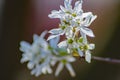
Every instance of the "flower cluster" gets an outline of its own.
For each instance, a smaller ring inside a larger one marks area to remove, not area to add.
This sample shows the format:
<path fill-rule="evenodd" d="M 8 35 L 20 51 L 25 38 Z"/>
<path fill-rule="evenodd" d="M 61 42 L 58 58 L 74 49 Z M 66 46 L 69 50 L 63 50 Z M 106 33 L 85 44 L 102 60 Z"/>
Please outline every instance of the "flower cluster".
<path fill-rule="evenodd" d="M 90 63 L 91 59 L 91 55 L 90 50 L 94 49 L 94 44 L 89 44 L 88 40 L 87 42 L 87 37 L 85 36 L 94 37 L 94 35 L 91 29 L 88 28 L 92 22 L 96 19 L 97 16 L 95 16 L 90 12 L 83 13 L 82 6 L 82 0 L 77 1 L 76 0 L 75 5 L 73 9 L 71 4 L 72 0 L 65 0 L 64 3 L 64 7 L 60 5 L 61 10 L 58 11 L 54 10 L 52 11 L 50 15 L 47 15 L 51 18 L 59 18 L 61 23 L 59 24 L 59 28 L 50 30 L 49 33 L 53 34 L 52 35 L 48 37 L 48 41 L 49 40 L 61 35 L 65 35 L 66 39 L 67 40 L 62 41 L 57 45 L 60 47 L 66 47 L 69 54 L 76 52 L 78 52 L 78 53 L 81 57 L 84 56 L 85 56 L 86 61 Z"/>
<path fill-rule="evenodd" d="M 71 75 L 71 76 L 75 76 L 75 73 L 72 67 L 71 62 L 72 62 L 76 61 L 75 56 L 83 57 L 84 56 L 86 61 L 89 63 L 91 62 L 91 49 L 92 51 L 95 47 L 96 46 L 92 43 L 89 43 L 87 39 L 87 36 L 92 37 L 94 37 L 93 31 L 92 30 L 88 28 L 92 22 L 96 19 L 97 16 L 92 14 L 92 12 L 88 12 L 84 13 L 82 9 L 82 5 L 83 1 L 81 0 L 76 1 L 74 7 L 74 9 L 71 4 L 72 2 L 72 0 L 64 0 L 64 6 L 60 5 L 60 9 L 59 11 L 53 10 L 48 16 L 51 18 L 59 18 L 60 20 L 59 28 L 53 29 L 48 32 L 48 33 L 52 33 L 51 34 L 46 41 L 44 37 L 47 32 L 48 31 L 44 31 L 40 36 L 36 35 L 33 36 L 33 42 L 34 43 L 30 44 L 24 41 L 21 41 L 20 46 L 20 50 L 23 52 L 21 61 L 22 63 L 27 62 L 28 62 L 28 68 L 33 71 L 31 71 L 31 74 L 33 74 L 36 76 L 38 76 L 42 74 L 52 73 L 53 72 L 51 67 L 58 63 L 58 66 L 56 70 L 55 74 L 57 77 L 65 65 L 65 67 L 66 67 Z M 63 35 L 65 36 L 65 40 L 61 41 L 60 40 L 60 36 Z"/>

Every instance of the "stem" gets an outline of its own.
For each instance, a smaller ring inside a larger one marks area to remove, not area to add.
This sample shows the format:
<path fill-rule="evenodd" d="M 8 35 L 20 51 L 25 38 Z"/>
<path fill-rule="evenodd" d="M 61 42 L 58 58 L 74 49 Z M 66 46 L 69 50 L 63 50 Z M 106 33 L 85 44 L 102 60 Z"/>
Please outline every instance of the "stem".
<path fill-rule="evenodd" d="M 92 57 L 91 59 L 93 60 L 106 62 L 116 64 L 120 64 L 120 59 L 116 59 L 106 58 L 93 56 Z M 85 57 L 81 57 L 84 58 L 85 60 Z"/>

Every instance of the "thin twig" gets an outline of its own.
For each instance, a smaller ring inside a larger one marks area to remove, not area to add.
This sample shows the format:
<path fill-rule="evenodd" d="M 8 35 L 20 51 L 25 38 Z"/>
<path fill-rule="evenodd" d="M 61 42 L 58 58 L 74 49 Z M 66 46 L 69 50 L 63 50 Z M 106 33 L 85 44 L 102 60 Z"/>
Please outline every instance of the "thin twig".
<path fill-rule="evenodd" d="M 116 59 L 106 58 L 100 57 L 92 56 L 92 60 L 101 61 L 111 63 L 116 64 L 120 64 L 120 59 Z M 84 56 L 81 58 L 86 58 Z"/>

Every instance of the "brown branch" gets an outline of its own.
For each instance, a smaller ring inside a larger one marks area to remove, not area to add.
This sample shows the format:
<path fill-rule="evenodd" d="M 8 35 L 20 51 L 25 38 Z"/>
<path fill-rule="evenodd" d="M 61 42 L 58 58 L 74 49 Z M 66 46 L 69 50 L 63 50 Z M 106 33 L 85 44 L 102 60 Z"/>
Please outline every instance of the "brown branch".
<path fill-rule="evenodd" d="M 120 59 L 116 59 L 106 58 L 100 57 L 92 56 L 92 60 L 101 61 L 111 63 L 116 64 L 120 64 Z M 85 59 L 84 55 L 82 58 Z"/>

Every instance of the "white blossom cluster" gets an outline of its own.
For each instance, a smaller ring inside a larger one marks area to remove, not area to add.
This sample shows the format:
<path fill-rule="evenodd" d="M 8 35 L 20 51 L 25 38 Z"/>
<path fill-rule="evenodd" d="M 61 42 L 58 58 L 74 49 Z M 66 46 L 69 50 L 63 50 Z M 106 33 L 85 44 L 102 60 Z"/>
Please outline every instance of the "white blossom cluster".
<path fill-rule="evenodd" d="M 48 16 L 51 18 L 59 18 L 60 20 L 59 28 L 56 28 L 49 31 L 48 33 L 52 33 L 51 34 L 46 41 L 44 37 L 47 32 L 48 31 L 44 31 L 40 36 L 36 35 L 33 36 L 33 43 L 31 44 L 27 43 L 29 42 L 21 41 L 20 46 L 20 50 L 23 52 L 21 61 L 22 63 L 27 62 L 28 62 L 27 67 L 31 70 L 31 74 L 38 76 L 42 74 L 47 74 L 47 73 L 51 74 L 53 71 L 51 67 L 58 63 L 58 66 L 55 72 L 55 76 L 58 76 L 61 71 L 64 67 L 65 66 L 68 70 L 72 77 L 73 76 L 74 78 L 75 74 L 75 73 L 72 67 L 71 62 L 75 62 L 75 56 L 84 57 L 85 57 L 85 59 L 89 64 L 91 61 L 91 49 L 92 51 L 95 47 L 95 44 L 91 43 L 88 42 L 87 37 L 87 36 L 92 37 L 94 37 L 93 31 L 92 30 L 88 28 L 92 22 L 96 19 L 97 16 L 92 14 L 92 12 L 86 12 L 84 13 L 82 9 L 82 5 L 83 1 L 81 0 L 76 1 L 74 7 L 74 9 L 71 4 L 72 2 L 72 0 L 64 0 L 64 6 L 60 5 L 60 9 L 59 11 L 53 10 Z M 61 41 L 60 40 L 60 36 L 63 35 L 65 36 L 65 40 Z"/>

